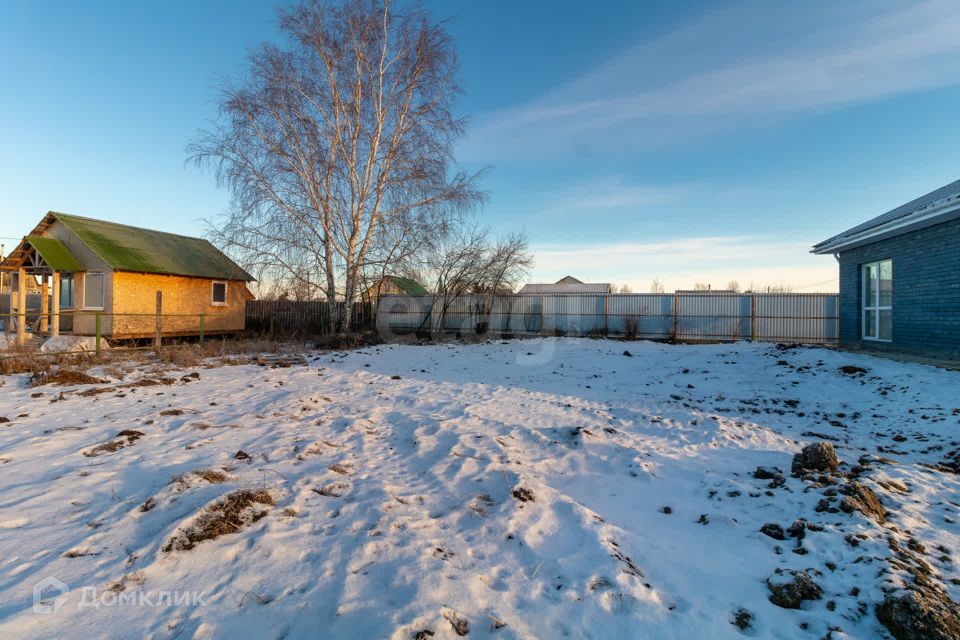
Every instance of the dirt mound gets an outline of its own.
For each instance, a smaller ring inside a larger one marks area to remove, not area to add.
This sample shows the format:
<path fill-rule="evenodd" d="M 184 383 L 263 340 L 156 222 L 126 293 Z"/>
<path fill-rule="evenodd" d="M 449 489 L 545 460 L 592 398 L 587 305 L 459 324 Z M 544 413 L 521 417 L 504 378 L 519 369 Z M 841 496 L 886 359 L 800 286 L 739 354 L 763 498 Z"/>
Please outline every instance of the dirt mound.
<path fill-rule="evenodd" d="M 256 504 L 274 505 L 275 501 L 272 495 L 266 490 L 241 489 L 228 494 L 219 501 L 207 507 L 191 526 L 180 530 L 163 548 L 164 552 L 180 551 L 193 549 L 199 542 L 215 539 L 223 535 L 237 533 L 247 526 L 258 521 L 267 515 L 267 511 L 254 508 Z"/>
<path fill-rule="evenodd" d="M 938 589 L 907 590 L 898 594 L 888 594 L 882 603 L 877 606 L 876 613 L 878 619 L 891 633 L 898 640 L 955 640 L 960 637 L 960 615 L 956 606 L 944 592 Z"/>
<path fill-rule="evenodd" d="M 60 370 L 44 372 L 40 374 L 31 380 L 31 387 L 53 384 L 59 386 L 90 384 L 102 384 L 107 381 L 95 377 L 80 371 L 68 369 L 60 369 Z"/>
<path fill-rule="evenodd" d="M 770 602 L 782 608 L 799 609 L 803 601 L 822 599 L 823 590 L 809 575 L 806 571 L 788 571 L 767 580 L 767 584 L 771 594 L 769 598 Z M 786 581 L 782 581 L 786 575 L 791 576 Z"/>
<path fill-rule="evenodd" d="M 792 472 L 796 475 L 805 471 L 835 472 L 839 466 L 839 462 L 834 448 L 832 444 L 828 442 L 817 442 L 805 446 L 800 453 L 794 455 L 792 462 Z"/>
<path fill-rule="evenodd" d="M 844 512 L 851 513 L 854 511 L 858 511 L 863 514 L 881 524 L 885 522 L 886 516 L 886 512 L 878 496 L 869 488 L 854 482 L 849 485 L 845 490 L 848 494 L 841 502 L 840 507 Z"/>

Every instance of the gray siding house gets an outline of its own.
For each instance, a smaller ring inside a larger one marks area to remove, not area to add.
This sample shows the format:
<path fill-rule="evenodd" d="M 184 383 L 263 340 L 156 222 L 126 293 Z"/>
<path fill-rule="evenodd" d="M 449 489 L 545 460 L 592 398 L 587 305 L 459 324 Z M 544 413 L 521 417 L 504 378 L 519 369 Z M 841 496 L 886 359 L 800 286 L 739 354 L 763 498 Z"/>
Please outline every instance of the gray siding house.
<path fill-rule="evenodd" d="M 952 356 L 960 355 L 960 179 L 813 246 L 812 253 L 834 255 L 839 262 L 840 298 L 840 341 L 842 345 Z"/>

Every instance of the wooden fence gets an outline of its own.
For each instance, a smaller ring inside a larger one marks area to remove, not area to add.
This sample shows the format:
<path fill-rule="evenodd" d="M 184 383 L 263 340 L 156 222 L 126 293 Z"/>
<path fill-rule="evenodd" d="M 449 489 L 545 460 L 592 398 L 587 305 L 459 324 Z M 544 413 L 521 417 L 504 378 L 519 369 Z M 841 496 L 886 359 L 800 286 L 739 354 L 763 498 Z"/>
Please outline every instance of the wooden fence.
<path fill-rule="evenodd" d="M 620 336 L 637 338 L 711 342 L 745 340 L 829 344 L 838 341 L 838 296 L 834 294 L 734 294 L 705 292 L 666 294 L 518 294 L 498 296 L 484 295 L 464 296 L 450 300 L 434 300 L 433 296 L 387 296 L 381 297 L 376 322 L 382 337 L 415 332 L 426 335 L 569 336 Z"/>
<path fill-rule="evenodd" d="M 269 336 L 304 337 L 324 335 L 330 332 L 330 321 L 331 305 L 324 301 L 302 301 L 255 300 L 246 302 L 246 329 Z M 358 302 L 353 305 L 350 316 L 350 331 L 371 330 L 375 329 L 373 304 L 368 302 Z M 335 313 L 345 314 L 346 310 L 344 302 L 337 302 Z"/>

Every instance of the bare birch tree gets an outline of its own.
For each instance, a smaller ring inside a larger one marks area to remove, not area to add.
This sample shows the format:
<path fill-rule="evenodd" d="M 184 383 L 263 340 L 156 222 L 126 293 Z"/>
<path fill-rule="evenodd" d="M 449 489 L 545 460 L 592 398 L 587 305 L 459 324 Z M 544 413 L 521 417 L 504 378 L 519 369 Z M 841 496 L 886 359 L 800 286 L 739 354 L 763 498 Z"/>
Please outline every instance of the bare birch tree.
<path fill-rule="evenodd" d="M 456 80 L 457 61 L 454 46 L 445 29 L 420 8 L 396 12 L 389 0 L 306 1 L 278 14 L 285 45 L 264 44 L 250 56 L 249 70 L 241 81 L 224 88 L 217 127 L 201 133 L 190 149 L 193 160 L 214 166 L 219 182 L 231 188 L 232 206 L 228 215 L 212 222 L 212 238 L 259 275 L 315 289 L 335 307 L 340 300 L 349 311 L 365 273 L 373 264 L 383 266 L 445 234 L 460 214 L 484 198 L 475 185 L 477 176 L 454 171 L 453 144 L 463 134 L 465 121 L 452 112 L 460 90 Z M 337 314 L 337 330 L 344 330 L 344 314 Z"/>

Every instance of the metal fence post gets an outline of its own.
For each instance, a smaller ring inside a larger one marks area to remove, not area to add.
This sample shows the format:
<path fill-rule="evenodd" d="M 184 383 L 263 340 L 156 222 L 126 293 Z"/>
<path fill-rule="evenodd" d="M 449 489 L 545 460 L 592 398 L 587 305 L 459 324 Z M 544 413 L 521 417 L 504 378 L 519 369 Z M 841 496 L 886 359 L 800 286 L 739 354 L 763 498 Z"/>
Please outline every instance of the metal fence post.
<path fill-rule="evenodd" d="M 205 314 L 201 313 L 199 317 L 199 342 L 202 346 L 204 342 L 204 320 Z"/>
<path fill-rule="evenodd" d="M 672 337 L 675 341 L 678 339 L 679 329 L 679 294 L 675 292 L 673 295 L 673 326 Z"/>
<path fill-rule="evenodd" d="M 272 312 L 269 318 L 269 331 L 268 336 L 270 341 L 273 341 L 274 337 L 275 325 L 275 317 Z"/>

